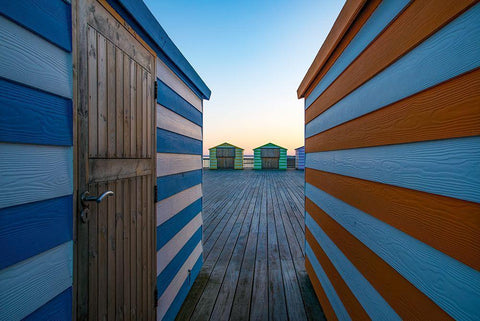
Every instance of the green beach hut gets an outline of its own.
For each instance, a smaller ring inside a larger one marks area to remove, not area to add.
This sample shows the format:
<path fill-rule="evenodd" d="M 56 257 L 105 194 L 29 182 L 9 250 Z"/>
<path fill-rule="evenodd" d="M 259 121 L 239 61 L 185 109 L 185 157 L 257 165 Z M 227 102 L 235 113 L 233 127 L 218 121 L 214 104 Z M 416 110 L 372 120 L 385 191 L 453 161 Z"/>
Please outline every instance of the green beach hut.
<path fill-rule="evenodd" d="M 272 143 L 268 143 L 254 149 L 254 169 L 276 169 L 287 170 L 287 149 Z"/>
<path fill-rule="evenodd" d="M 216 146 L 209 149 L 210 163 L 210 169 L 243 169 L 243 149 L 241 148 L 225 142 L 225 143 Z"/>

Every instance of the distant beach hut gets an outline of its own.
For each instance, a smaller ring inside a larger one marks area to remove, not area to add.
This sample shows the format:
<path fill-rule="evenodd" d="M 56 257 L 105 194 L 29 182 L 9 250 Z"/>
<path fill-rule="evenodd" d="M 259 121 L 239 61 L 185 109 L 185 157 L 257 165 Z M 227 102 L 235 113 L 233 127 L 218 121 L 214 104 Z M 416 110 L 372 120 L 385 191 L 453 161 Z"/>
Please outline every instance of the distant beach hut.
<path fill-rule="evenodd" d="M 243 169 L 243 149 L 241 148 L 225 142 L 225 143 L 216 146 L 209 149 L 210 161 L 210 169 Z"/>
<path fill-rule="evenodd" d="M 285 170 L 287 167 L 287 149 L 272 143 L 269 143 L 258 147 L 254 149 L 254 169 L 280 169 Z"/>
<path fill-rule="evenodd" d="M 305 168 L 305 146 L 300 147 L 295 149 L 296 156 L 295 157 L 296 169 L 300 170 L 304 170 Z"/>

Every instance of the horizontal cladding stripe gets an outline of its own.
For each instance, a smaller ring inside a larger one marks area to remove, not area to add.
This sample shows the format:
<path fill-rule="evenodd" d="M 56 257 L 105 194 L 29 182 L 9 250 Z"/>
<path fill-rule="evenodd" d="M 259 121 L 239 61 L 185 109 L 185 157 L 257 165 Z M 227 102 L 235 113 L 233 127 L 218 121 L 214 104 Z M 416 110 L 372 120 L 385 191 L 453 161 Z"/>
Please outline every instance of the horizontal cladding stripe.
<path fill-rule="evenodd" d="M 443 319 L 447 317 L 446 313 L 456 319 L 472 319 L 476 314 L 476 308 L 480 303 L 480 282 L 472 282 L 472 280 L 480 280 L 480 273 L 456 260 L 379 220 L 306 183 L 306 209 L 309 213 L 349 259 L 382 295 L 402 318 L 421 318 L 427 314 L 433 319 Z"/>
<path fill-rule="evenodd" d="M 202 127 L 194 123 L 174 112 L 169 109 L 157 104 L 156 112 L 157 116 L 157 127 L 160 128 L 199 140 L 202 140 Z"/>
<path fill-rule="evenodd" d="M 314 152 L 383 145 L 459 137 L 480 135 L 480 73 L 480 67 L 473 71 L 462 75 L 388 106 L 362 116 L 354 120 L 347 122 L 306 139 L 307 152 Z"/>
<path fill-rule="evenodd" d="M 305 257 L 305 267 L 308 275 L 318 299 L 321 306 L 326 316 L 328 321 L 336 321 L 338 320 L 327 296 L 321 284 L 311 263 L 307 255 Z"/>
<path fill-rule="evenodd" d="M 2 157 L 0 157 L 0 172 L 2 177 L 0 187 L 0 208 L 12 206 L 59 197 L 72 194 L 73 190 L 73 162 L 72 147 L 10 144 L 4 143 L 0 143 L 0 149 L 2 152 Z"/>
<path fill-rule="evenodd" d="M 341 200 L 346 203 L 361 210 L 460 261 L 480 271 L 480 246 L 478 239 L 480 232 L 480 220 L 478 216 L 480 212 L 480 204 L 403 188 L 311 169 L 306 169 L 306 182 Z"/>
<path fill-rule="evenodd" d="M 199 184 L 192 187 L 188 188 L 165 199 L 161 201 L 156 204 L 156 222 L 157 226 L 162 224 L 191 204 L 202 197 L 202 186 L 203 185 Z"/>
<path fill-rule="evenodd" d="M 161 248 L 183 228 L 187 224 L 196 216 L 202 211 L 202 199 L 198 199 L 168 220 L 156 228 L 157 233 L 156 248 L 158 250 Z"/>
<path fill-rule="evenodd" d="M 350 316 L 346 310 L 343 304 L 330 281 L 327 276 L 324 270 L 318 261 L 313 251 L 307 242 L 305 245 L 305 255 L 309 260 L 322 287 L 335 313 L 336 317 L 340 320 L 352 320 Z"/>
<path fill-rule="evenodd" d="M 0 247 L 2 251 L 0 258 L 0 269 L 2 269 L 29 258 L 71 240 L 73 236 L 72 214 L 73 202 L 72 195 L 0 209 Z"/>
<path fill-rule="evenodd" d="M 432 45 L 430 39 L 447 38 L 457 38 L 452 34 L 437 36 L 443 32 L 437 31 L 474 4 L 476 0 L 459 0 L 445 4 L 440 0 L 426 0 L 421 2 L 414 2 L 387 28 L 355 60 L 309 108 L 306 113 L 305 118 L 307 123 L 349 94 L 400 58 L 411 55 L 410 50 L 414 51 L 418 49 L 417 44 L 423 47 Z M 420 43 L 429 37 L 427 45 Z M 450 24 L 446 30 L 452 29 Z M 437 34 L 430 38 L 436 31 Z M 453 25 L 459 24 L 454 21 Z M 395 87 L 399 84 L 394 82 Z M 430 59 L 423 57 L 426 61 Z M 420 69 L 418 75 L 422 74 Z"/>
<path fill-rule="evenodd" d="M 157 177 L 157 186 L 158 188 L 157 201 L 161 201 L 186 189 L 202 183 L 202 170 L 196 170 L 194 171 L 186 172 L 178 174 L 165 176 L 161 177 Z"/>
<path fill-rule="evenodd" d="M 312 153 L 307 154 L 306 161 L 306 167 L 334 173 L 426 192 L 480 203 L 480 136 L 473 137 L 384 146 Z"/>
<path fill-rule="evenodd" d="M 158 94 L 157 103 L 175 112 L 185 118 L 191 121 L 200 126 L 203 126 L 203 122 L 202 113 L 164 83 L 158 79 Z"/>
<path fill-rule="evenodd" d="M 0 9 L 0 13 L 6 16 L 33 32 L 39 35 L 60 47 L 69 52 L 72 50 L 72 34 L 71 7 L 69 3 L 61 0 L 37 0 L 28 2 L 20 1 L 3 1 Z"/>
<path fill-rule="evenodd" d="M 178 313 L 190 290 L 201 269 L 203 263 L 203 259 L 202 255 L 199 255 L 195 263 L 187 262 L 182 269 L 183 273 L 179 273 L 175 279 L 172 282 L 167 291 L 171 293 L 165 293 L 163 297 L 159 299 L 157 311 L 158 320 L 167 321 L 173 321 Z M 190 273 L 185 270 L 190 269 Z"/>
<path fill-rule="evenodd" d="M 202 112 L 202 99 L 201 99 L 169 68 L 166 65 L 163 61 L 157 58 L 156 73 L 157 78 L 159 79 L 181 96 L 184 99 L 201 112 Z"/>
<path fill-rule="evenodd" d="M 157 251 L 157 276 L 162 272 L 176 255 L 183 247 L 188 241 L 202 225 L 202 217 L 200 213 L 186 225 L 163 247 Z"/>
<path fill-rule="evenodd" d="M 71 100 L 28 87 L 0 78 L 0 141 L 6 142 L 72 146 L 73 142 L 73 124 L 72 115 L 73 109 Z"/>
<path fill-rule="evenodd" d="M 0 15 L 0 77 L 8 79 L 51 93 L 67 98 L 72 98 L 73 87 L 72 68 L 72 58 L 70 54 L 18 25 L 4 17 Z"/>
<path fill-rule="evenodd" d="M 169 131 L 162 129 L 158 128 L 156 129 L 157 141 L 157 152 L 162 153 L 172 153 L 191 154 L 195 154 L 202 155 L 202 141 L 189 137 Z"/>
<path fill-rule="evenodd" d="M 41 307 L 25 318 L 23 321 L 56 320 L 72 320 L 72 287 L 70 287 L 61 293 Z"/>
<path fill-rule="evenodd" d="M 157 167 L 157 177 L 171 175 L 191 171 L 195 170 L 202 169 L 202 155 L 179 154 L 161 153 L 157 153 L 157 157 L 156 161 Z"/>
<path fill-rule="evenodd" d="M 409 0 L 403 0 L 399 1 L 387 1 L 380 3 L 376 9 L 344 50 L 342 54 L 338 57 L 336 61 L 312 91 L 305 99 L 305 108 L 309 107 L 324 91 L 352 62 L 378 35 L 402 10 L 409 2 Z"/>
<path fill-rule="evenodd" d="M 48 302 L 67 289 L 72 286 L 73 246 L 73 241 L 68 242 L 0 271 L 0 316 L 0 320 L 19 320 L 27 316 L 44 305 Z"/>
<path fill-rule="evenodd" d="M 348 259 L 310 216 L 307 212 L 306 215 L 306 239 L 333 285 L 345 306 L 354 320 L 401 320 L 398 314 L 393 309 L 353 264 Z M 334 281 L 332 272 L 336 272 L 340 281 L 335 282 L 339 283 L 343 282 L 346 289 L 339 289 Z M 331 265 L 330 269 L 325 268 L 329 265 Z"/>
<path fill-rule="evenodd" d="M 480 66 L 480 55 L 478 51 L 478 44 L 480 40 L 480 3 L 456 19 L 393 64 L 338 102 L 314 119 L 309 117 L 306 129 L 306 138 L 395 102 L 452 78 L 474 69 Z"/>
<path fill-rule="evenodd" d="M 177 275 L 181 268 L 188 259 L 188 257 L 194 253 L 198 252 L 202 253 L 202 231 L 200 227 L 175 256 L 168 264 L 164 270 L 157 276 L 157 299 L 161 297 L 176 275 Z"/>

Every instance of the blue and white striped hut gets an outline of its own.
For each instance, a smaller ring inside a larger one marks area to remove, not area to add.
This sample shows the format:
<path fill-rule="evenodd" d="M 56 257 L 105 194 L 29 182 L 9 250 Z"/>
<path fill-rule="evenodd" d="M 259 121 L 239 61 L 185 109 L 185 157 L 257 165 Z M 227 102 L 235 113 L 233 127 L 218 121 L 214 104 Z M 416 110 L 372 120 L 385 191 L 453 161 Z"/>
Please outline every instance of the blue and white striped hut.
<path fill-rule="evenodd" d="M 305 146 L 301 146 L 303 147 L 296 148 L 295 151 L 295 165 L 296 169 L 300 170 L 304 170 L 305 168 Z"/>

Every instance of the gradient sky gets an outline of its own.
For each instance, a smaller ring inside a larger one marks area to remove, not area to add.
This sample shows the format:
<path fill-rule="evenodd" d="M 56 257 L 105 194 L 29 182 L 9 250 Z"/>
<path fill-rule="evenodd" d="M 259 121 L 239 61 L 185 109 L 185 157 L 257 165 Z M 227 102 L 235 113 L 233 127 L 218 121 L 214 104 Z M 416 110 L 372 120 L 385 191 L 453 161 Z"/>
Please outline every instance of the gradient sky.
<path fill-rule="evenodd" d="M 211 100 L 204 103 L 204 154 L 208 154 L 208 148 L 226 141 L 245 149 L 245 154 L 253 154 L 252 149 L 269 141 L 288 148 L 288 154 L 294 154 L 294 149 L 304 144 L 304 117 L 303 100 L 297 100 L 296 90 L 333 24 L 345 1 L 341 0 L 248 0 L 244 1 L 214 0 L 144 0 L 167 33 L 212 91 Z"/>

